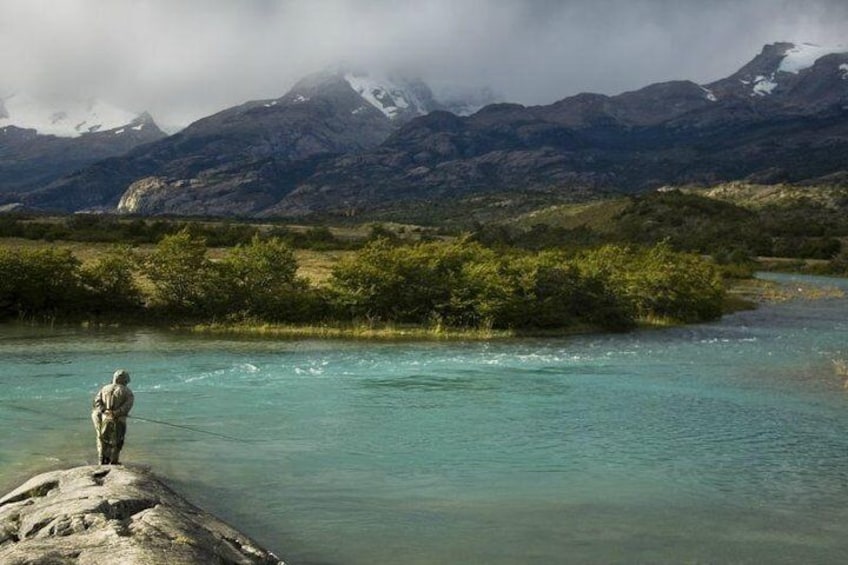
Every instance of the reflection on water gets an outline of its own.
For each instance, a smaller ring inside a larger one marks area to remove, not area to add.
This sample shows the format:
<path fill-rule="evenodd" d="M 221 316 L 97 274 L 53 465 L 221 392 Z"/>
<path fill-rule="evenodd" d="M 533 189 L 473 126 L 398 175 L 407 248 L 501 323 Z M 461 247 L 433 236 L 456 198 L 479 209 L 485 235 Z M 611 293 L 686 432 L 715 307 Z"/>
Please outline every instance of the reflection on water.
<path fill-rule="evenodd" d="M 728 316 L 721 323 L 634 334 L 486 343 L 384 344 L 214 339 L 146 331 L 86 331 L 11 327 L 0 329 L 0 424 L 0 481 L 5 491 L 37 470 L 93 462 L 94 447 L 87 413 L 91 397 L 117 366 L 132 371 L 137 415 L 232 437 L 239 441 L 136 420 L 130 424 L 125 460 L 150 465 L 195 501 L 252 534 L 294 563 L 580 563 L 687 562 L 834 563 L 848 560 L 843 528 L 848 516 L 848 397 L 832 360 L 848 358 L 846 299 L 830 299 L 814 302 L 792 302 Z"/>

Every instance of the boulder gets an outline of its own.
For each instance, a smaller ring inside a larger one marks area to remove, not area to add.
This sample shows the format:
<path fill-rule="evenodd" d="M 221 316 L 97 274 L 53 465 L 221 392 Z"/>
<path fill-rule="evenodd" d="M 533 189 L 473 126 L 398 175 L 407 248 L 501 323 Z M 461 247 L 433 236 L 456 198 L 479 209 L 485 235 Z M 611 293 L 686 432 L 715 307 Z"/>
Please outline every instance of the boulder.
<path fill-rule="evenodd" d="M 0 563 L 11 565 L 47 564 L 54 565 L 80 565 L 109 563 L 134 564 L 283 564 L 279 558 L 221 520 L 192 505 L 160 481 L 148 469 L 132 466 L 85 466 L 38 475 L 0 499 Z"/>

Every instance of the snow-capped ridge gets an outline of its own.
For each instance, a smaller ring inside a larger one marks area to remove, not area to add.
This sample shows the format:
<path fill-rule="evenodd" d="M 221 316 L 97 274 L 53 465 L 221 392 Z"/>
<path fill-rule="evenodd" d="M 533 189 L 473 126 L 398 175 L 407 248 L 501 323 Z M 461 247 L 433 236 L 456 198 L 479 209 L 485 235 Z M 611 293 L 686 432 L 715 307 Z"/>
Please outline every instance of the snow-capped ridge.
<path fill-rule="evenodd" d="M 137 130 L 144 127 L 144 122 L 150 120 L 149 115 L 142 122 L 136 123 L 141 115 L 118 108 L 101 100 L 93 99 L 66 102 L 61 105 L 41 100 L 24 93 L 19 92 L 3 97 L 0 101 L 0 127 L 13 126 L 23 129 L 34 129 L 40 134 L 61 137 L 78 137 L 85 134 L 112 130 L 123 127 L 132 127 Z"/>
<path fill-rule="evenodd" d="M 341 67 L 335 71 L 359 95 L 371 106 L 375 108 L 393 121 L 404 121 L 439 110 L 446 111 L 462 116 L 468 116 L 478 111 L 484 106 L 500 100 L 490 88 L 479 88 L 475 89 L 453 85 L 442 85 L 437 89 L 433 89 L 430 84 L 419 78 L 411 76 L 402 71 L 384 72 L 373 72 Z"/>
<path fill-rule="evenodd" d="M 804 43 L 794 46 L 786 51 L 777 71 L 796 74 L 805 69 L 812 67 L 819 58 L 829 55 L 840 53 L 848 53 L 848 47 L 842 46 L 821 46 L 809 43 Z"/>
<path fill-rule="evenodd" d="M 848 63 L 848 47 L 843 45 L 825 46 L 808 43 L 777 42 L 765 45 L 757 56 L 731 76 L 703 86 L 714 92 L 718 99 L 741 96 L 763 99 L 795 96 L 796 88 L 803 83 L 808 88 L 815 82 L 826 91 L 829 87 L 832 94 L 831 98 L 839 96 L 836 85 L 825 86 L 825 81 L 848 77 L 848 66 L 844 67 L 839 65 Z"/>

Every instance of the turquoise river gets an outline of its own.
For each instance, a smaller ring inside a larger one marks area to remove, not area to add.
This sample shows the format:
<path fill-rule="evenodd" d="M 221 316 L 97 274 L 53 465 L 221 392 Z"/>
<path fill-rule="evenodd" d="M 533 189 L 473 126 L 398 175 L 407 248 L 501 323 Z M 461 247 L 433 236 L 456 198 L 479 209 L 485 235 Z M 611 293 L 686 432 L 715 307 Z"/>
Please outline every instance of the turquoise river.
<path fill-rule="evenodd" d="M 803 563 L 848 563 L 848 373 L 848 298 L 804 299 L 802 290 L 796 299 L 730 315 L 716 323 L 624 334 L 479 342 L 393 342 L 239 339 L 177 334 L 165 331 L 0 326 L 0 485 L 4 493 L 38 471 L 95 461 L 93 432 L 88 416 L 92 396 L 118 366 L 130 370 L 138 417 L 177 424 L 229 438 L 139 420 L 131 421 L 123 462 L 149 466 L 184 495 L 259 540 L 291 564 L 316 564 Z M 792 288 L 820 285 L 848 289 L 846 280 L 771 276 Z"/>

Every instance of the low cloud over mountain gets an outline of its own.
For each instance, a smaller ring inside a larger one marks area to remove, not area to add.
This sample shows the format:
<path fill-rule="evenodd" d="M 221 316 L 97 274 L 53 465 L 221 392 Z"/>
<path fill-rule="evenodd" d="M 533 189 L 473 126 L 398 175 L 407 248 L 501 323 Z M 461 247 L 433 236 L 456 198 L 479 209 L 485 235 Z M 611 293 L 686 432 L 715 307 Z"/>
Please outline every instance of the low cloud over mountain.
<path fill-rule="evenodd" d="M 440 85 L 490 86 L 506 100 L 524 104 L 548 104 L 565 96 L 586 92 L 614 94 L 654 82 L 685 78 L 704 84 L 723 76 L 728 68 L 738 68 L 759 46 L 778 40 L 832 44 L 843 41 L 848 20 L 848 3 L 841 0 L 675 0 L 594 0 L 517 2 L 510 0 L 329 0 L 313 1 L 277 0 L 114 0 L 4 0 L 0 29 L 0 98 L 20 90 L 49 101 L 96 98 L 133 113 L 148 111 L 163 128 L 173 131 L 215 111 L 251 100 L 275 98 L 306 74 L 344 60 L 372 69 L 405 69 L 426 81 L 438 95 Z"/>
<path fill-rule="evenodd" d="M 322 212 L 354 214 L 401 202 L 445 202 L 475 194 L 536 192 L 560 199 L 582 198 L 604 192 L 639 192 L 670 184 L 705 184 L 742 179 L 760 182 L 831 182 L 845 177 L 848 143 L 848 49 L 785 42 L 766 45 L 755 58 L 726 78 L 708 83 L 681 80 L 656 83 L 617 95 L 578 94 L 548 105 L 491 104 L 466 117 L 444 111 L 425 83 L 417 80 L 377 80 L 373 76 L 342 71 L 309 75 L 282 97 L 238 105 L 198 121 L 173 136 L 135 149 L 123 157 L 105 160 L 21 196 L 26 207 L 67 211 L 98 210 L 143 214 L 246 216 L 293 216 Z M 7 194 L 6 201 L 13 205 L 18 197 Z"/>

